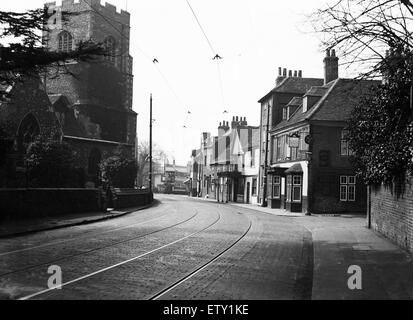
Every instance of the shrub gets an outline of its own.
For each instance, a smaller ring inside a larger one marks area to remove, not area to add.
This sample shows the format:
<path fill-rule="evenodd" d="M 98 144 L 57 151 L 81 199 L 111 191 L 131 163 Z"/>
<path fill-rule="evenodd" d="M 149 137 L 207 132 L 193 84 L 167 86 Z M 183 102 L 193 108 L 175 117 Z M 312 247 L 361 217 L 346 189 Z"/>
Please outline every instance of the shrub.
<path fill-rule="evenodd" d="M 76 154 L 68 144 L 60 141 L 51 141 L 40 139 L 38 139 L 30 145 L 25 158 L 27 166 L 29 180 L 29 184 L 31 187 L 42 188 L 62 188 L 81 187 L 80 174 L 80 170 L 75 167 L 76 159 Z"/>
<path fill-rule="evenodd" d="M 125 156 L 120 154 L 108 158 L 102 161 L 100 166 L 103 178 L 109 182 L 113 187 L 122 188 L 134 188 L 138 170 L 136 161 Z"/>

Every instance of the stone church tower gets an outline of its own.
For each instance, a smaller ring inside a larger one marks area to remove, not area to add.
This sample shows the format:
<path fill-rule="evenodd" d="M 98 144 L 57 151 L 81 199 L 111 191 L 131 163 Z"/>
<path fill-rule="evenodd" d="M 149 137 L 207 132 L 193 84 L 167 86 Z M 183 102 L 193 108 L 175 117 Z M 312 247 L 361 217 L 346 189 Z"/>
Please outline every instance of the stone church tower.
<path fill-rule="evenodd" d="M 135 147 L 137 115 L 133 110 L 133 77 L 132 70 L 133 60 L 129 53 L 130 45 L 130 14 L 125 11 L 118 12 L 116 8 L 110 4 L 101 5 L 100 0 L 63 0 L 61 6 L 57 6 L 55 2 L 44 4 L 48 9 L 50 16 L 48 23 L 50 31 L 43 34 L 44 42 L 51 51 L 69 51 L 75 49 L 81 42 L 90 41 L 104 44 L 107 50 L 107 56 L 99 57 L 97 62 L 70 62 L 65 66 L 72 74 L 51 68 L 44 80 L 47 93 L 53 105 L 53 109 L 62 126 L 63 139 L 78 149 L 82 159 L 83 165 L 91 176 L 97 172 L 97 163 L 104 157 L 109 155 L 120 145 L 133 155 Z"/>

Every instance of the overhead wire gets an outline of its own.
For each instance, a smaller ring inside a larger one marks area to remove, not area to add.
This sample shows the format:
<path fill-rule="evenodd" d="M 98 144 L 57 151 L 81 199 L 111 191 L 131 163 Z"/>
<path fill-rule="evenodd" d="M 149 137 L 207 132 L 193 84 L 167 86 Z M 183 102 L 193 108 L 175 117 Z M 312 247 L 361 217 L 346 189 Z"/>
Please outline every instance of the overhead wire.
<path fill-rule="evenodd" d="M 218 79 L 221 98 L 222 100 L 223 108 L 225 108 L 225 100 L 224 87 L 222 78 L 222 74 L 221 70 L 220 63 L 223 58 L 218 54 L 208 36 L 198 17 L 189 0 L 185 0 L 201 31 L 211 51 L 214 56 L 213 60 L 216 60 L 217 64 Z"/>
<path fill-rule="evenodd" d="M 159 61 L 155 58 L 155 59 L 151 58 L 141 47 L 135 44 L 135 46 L 141 53 L 151 64 L 155 65 L 155 68 L 160 75 L 163 80 L 168 88 L 173 94 L 178 103 L 180 104 L 182 109 L 186 112 L 187 111 L 187 107 L 183 104 L 182 100 L 178 95 L 171 85 L 169 81 L 165 75 L 161 70 L 158 65 Z M 88 7 L 96 13 L 106 21 L 113 29 L 119 33 L 121 37 L 122 37 L 128 41 L 130 40 L 124 33 L 111 22 L 109 18 L 105 16 L 93 7 L 88 1 L 84 0 L 83 0 L 88 6 Z M 126 53 L 127 49 L 123 53 L 119 54 L 122 56 Z M 112 20 L 116 22 L 115 20 L 111 19 Z"/>

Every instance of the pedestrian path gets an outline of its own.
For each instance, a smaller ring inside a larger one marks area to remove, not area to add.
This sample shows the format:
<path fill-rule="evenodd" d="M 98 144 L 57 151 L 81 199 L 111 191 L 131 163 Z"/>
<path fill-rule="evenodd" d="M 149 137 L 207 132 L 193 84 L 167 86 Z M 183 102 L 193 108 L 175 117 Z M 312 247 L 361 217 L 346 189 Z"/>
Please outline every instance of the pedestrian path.
<path fill-rule="evenodd" d="M 361 217 L 306 217 L 296 221 L 311 233 L 314 253 L 314 259 L 312 300 L 351 300 L 376 299 L 380 300 L 395 299 L 413 299 L 413 256 L 400 248 L 387 239 L 366 227 L 366 219 Z M 351 277 L 356 269 L 360 270 L 360 289 L 351 289 L 348 282 L 353 283 Z"/>
<path fill-rule="evenodd" d="M 232 203 L 228 203 L 228 205 L 234 206 L 245 209 L 257 211 L 267 214 L 275 215 L 276 216 L 297 217 L 302 217 L 307 216 L 303 213 L 293 213 L 289 211 L 281 209 L 274 209 L 266 207 L 261 207 L 260 205 L 256 204 L 250 204 L 234 203 L 230 202 Z M 218 203 L 217 200 L 213 199 L 205 198 L 189 198 L 191 199 L 200 200 L 202 201 Z"/>
<path fill-rule="evenodd" d="M 118 211 L 115 210 L 104 213 L 105 212 L 94 212 L 74 214 L 61 215 L 53 217 L 46 217 L 31 219 L 27 219 L 18 221 L 2 222 L 0 224 L 0 238 L 7 238 L 27 235 L 32 233 L 52 230 L 98 222 L 116 218 L 151 207 L 154 204 L 139 207 L 126 209 Z"/>

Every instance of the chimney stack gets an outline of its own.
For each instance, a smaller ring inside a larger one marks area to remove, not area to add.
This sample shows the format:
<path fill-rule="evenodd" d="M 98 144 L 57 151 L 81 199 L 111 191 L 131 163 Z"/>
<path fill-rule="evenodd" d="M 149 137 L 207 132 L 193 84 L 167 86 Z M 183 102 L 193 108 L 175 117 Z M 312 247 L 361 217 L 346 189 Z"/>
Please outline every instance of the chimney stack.
<path fill-rule="evenodd" d="M 336 55 L 336 53 L 334 49 L 330 50 L 331 49 L 327 49 L 326 53 L 326 57 L 324 59 L 324 84 L 326 84 L 334 80 L 338 79 L 339 75 L 338 64 L 339 59 Z"/>
<path fill-rule="evenodd" d="M 278 86 L 285 78 L 284 74 L 283 76 L 283 71 L 282 67 L 279 67 L 278 71 L 278 75 L 276 79 L 276 86 Z"/>

